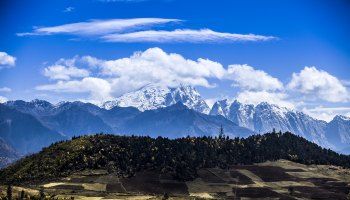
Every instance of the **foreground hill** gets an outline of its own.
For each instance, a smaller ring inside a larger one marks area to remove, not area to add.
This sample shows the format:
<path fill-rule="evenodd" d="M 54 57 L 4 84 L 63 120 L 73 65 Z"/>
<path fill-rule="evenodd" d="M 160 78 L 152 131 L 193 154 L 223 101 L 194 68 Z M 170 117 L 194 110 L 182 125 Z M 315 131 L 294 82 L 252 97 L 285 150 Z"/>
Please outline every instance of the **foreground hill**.
<path fill-rule="evenodd" d="M 285 159 L 306 164 L 329 164 L 346 167 L 350 167 L 350 157 L 339 154 L 333 151 L 324 149 L 315 144 L 310 142 L 303 138 L 290 133 L 270 133 L 263 135 L 256 135 L 243 139 L 238 138 L 230 139 L 223 137 L 218 138 L 204 137 L 191 137 L 175 139 L 157 138 L 128 136 L 103 135 L 83 136 L 69 141 L 56 143 L 36 154 L 27 157 L 0 171 L 0 182 L 22 184 L 29 182 L 40 182 L 58 179 L 79 171 L 91 169 L 103 169 L 116 174 L 120 177 L 132 177 L 137 172 L 148 170 L 152 170 L 160 174 L 167 174 L 177 180 L 192 180 L 198 176 L 198 169 L 216 167 L 225 168 L 237 164 L 249 164 L 263 162 L 269 160 Z"/>

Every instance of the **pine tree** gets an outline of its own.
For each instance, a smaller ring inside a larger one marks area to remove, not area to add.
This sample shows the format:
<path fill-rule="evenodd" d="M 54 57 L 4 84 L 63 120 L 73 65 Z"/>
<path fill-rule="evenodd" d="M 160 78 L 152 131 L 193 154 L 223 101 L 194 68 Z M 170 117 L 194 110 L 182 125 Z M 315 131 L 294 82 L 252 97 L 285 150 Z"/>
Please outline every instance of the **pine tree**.
<path fill-rule="evenodd" d="M 221 124 L 219 132 L 219 139 L 221 139 L 225 137 L 224 132 L 223 126 Z"/>
<path fill-rule="evenodd" d="M 39 192 L 40 200 L 44 200 L 45 199 L 45 195 L 43 187 L 42 189 L 41 187 Z"/>
<path fill-rule="evenodd" d="M 12 200 L 12 185 L 8 185 L 7 190 L 7 200 Z"/>
<path fill-rule="evenodd" d="M 23 200 L 24 200 L 25 194 L 26 193 L 22 190 L 20 194 L 20 198 L 18 199 Z"/>

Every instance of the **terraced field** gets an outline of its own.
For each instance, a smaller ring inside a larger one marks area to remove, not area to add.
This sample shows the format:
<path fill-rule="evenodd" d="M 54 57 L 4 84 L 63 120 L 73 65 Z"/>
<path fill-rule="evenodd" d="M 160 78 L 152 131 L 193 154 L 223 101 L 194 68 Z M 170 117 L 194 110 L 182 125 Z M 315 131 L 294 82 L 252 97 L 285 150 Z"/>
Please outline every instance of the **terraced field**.
<path fill-rule="evenodd" d="M 56 182 L 47 183 L 37 186 L 31 186 L 27 188 L 18 187 L 14 187 L 14 193 L 15 195 L 24 189 L 28 193 L 38 195 L 38 188 L 43 187 L 46 195 L 61 199 L 74 197 L 75 199 L 164 199 L 169 195 L 169 199 L 287 199 L 331 199 L 338 200 L 348 199 L 350 188 L 350 171 L 339 167 L 314 165 L 308 166 L 282 160 L 274 162 L 267 162 L 254 165 L 232 166 L 228 169 L 209 168 L 199 170 L 197 179 L 187 182 L 180 182 L 173 179 L 167 174 L 160 175 L 152 171 L 137 172 L 136 176 L 129 178 L 119 178 L 113 174 L 108 174 L 105 170 L 88 171 L 80 172 Z M 5 191 L 4 185 L 0 190 Z"/>

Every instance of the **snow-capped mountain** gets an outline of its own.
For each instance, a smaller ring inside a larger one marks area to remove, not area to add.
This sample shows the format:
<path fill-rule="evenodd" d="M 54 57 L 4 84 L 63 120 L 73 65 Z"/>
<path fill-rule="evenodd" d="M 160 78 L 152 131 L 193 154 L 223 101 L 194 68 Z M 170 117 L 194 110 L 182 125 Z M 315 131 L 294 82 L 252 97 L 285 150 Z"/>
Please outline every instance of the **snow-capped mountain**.
<path fill-rule="evenodd" d="M 171 88 L 150 84 L 136 91 L 131 92 L 123 95 L 112 101 L 105 102 L 102 107 L 106 109 L 110 109 L 116 106 L 123 107 L 135 107 L 142 111 L 148 110 L 152 110 L 165 107 L 176 104 L 177 102 L 181 102 L 189 108 L 202 113 L 208 114 L 210 109 L 206 103 L 201 97 L 197 90 L 191 86 L 186 86 L 182 85 L 176 88 Z"/>
<path fill-rule="evenodd" d="M 237 101 L 230 102 L 229 100 L 223 100 L 215 103 L 210 112 L 211 115 L 221 115 L 232 121 L 240 126 L 248 128 L 256 132 L 261 133 L 269 132 L 273 130 L 285 132 L 285 131 L 289 131 L 304 137 L 314 142 L 326 147 L 330 147 L 325 135 L 325 130 L 327 122 L 315 119 L 301 112 L 295 111 L 287 108 L 281 107 L 263 102 L 255 106 L 243 104 Z"/>
<path fill-rule="evenodd" d="M 349 117 L 337 115 L 333 119 L 333 120 L 328 123 L 326 129 L 326 135 L 330 142 L 334 145 L 336 149 L 341 151 L 342 150 L 350 147 L 350 119 Z"/>
<path fill-rule="evenodd" d="M 26 113 L 36 116 L 41 115 L 49 115 L 55 107 L 54 105 L 49 102 L 42 100 L 41 100 L 36 99 L 29 102 L 27 102 L 22 100 L 8 101 L 4 103 L 7 107 L 8 106 L 12 108 L 15 108 L 20 111 Z"/>
<path fill-rule="evenodd" d="M 103 132 L 131 134 L 144 133 L 147 124 L 149 133 L 161 135 L 163 131 L 171 137 L 182 134 L 199 135 L 209 135 L 214 133 L 221 123 L 229 133 L 236 136 L 270 132 L 274 129 L 281 132 L 290 131 L 322 146 L 346 153 L 350 153 L 350 117 L 338 116 L 328 123 L 324 121 L 315 119 L 301 112 L 266 103 L 255 105 L 243 104 L 237 101 L 222 100 L 215 103 L 209 113 L 208 106 L 195 89 L 189 86 L 181 86 L 177 88 L 169 88 L 149 85 L 136 91 L 124 95 L 111 102 L 105 102 L 105 109 L 89 103 L 77 102 L 64 102 L 56 104 L 41 100 L 35 100 L 28 102 L 19 100 L 7 102 L 1 105 L 33 116 L 42 126 L 67 137 L 96 132 Z M 178 103 L 185 105 L 188 109 L 183 109 Z M 235 125 L 239 128 L 229 129 Z M 225 118 L 225 121 L 215 117 Z M 205 114 L 215 115 L 209 117 Z M 191 113 L 187 115 L 182 112 Z M 28 130 L 23 128 L 18 130 Z M 246 134 L 247 130 L 251 132 Z"/>

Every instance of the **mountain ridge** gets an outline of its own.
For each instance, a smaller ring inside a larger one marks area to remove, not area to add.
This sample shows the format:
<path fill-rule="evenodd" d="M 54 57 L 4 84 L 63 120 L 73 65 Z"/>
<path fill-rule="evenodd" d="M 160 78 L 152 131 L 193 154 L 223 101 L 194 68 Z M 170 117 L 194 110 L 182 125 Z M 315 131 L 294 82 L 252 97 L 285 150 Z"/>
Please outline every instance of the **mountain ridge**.
<path fill-rule="evenodd" d="M 322 146 L 330 148 L 335 148 L 335 145 L 329 142 L 326 136 L 328 132 L 333 131 L 327 129 L 328 123 L 324 121 L 312 118 L 312 117 L 302 112 L 282 107 L 264 102 L 262 102 L 256 105 L 248 104 L 243 104 L 237 101 L 229 101 L 228 99 L 215 102 L 209 115 L 221 115 L 229 119 L 240 126 L 249 128 L 259 133 L 271 131 L 274 129 L 277 131 L 289 131 L 302 136 Z"/>
<path fill-rule="evenodd" d="M 243 104 L 237 101 L 231 101 L 226 99 L 215 102 L 209 113 L 207 104 L 203 104 L 204 101 L 196 89 L 190 86 L 181 86 L 177 88 L 162 87 L 152 84 L 150 84 L 137 91 L 126 94 L 107 107 L 108 102 L 102 107 L 89 103 L 85 103 L 77 101 L 73 102 L 61 102 L 55 105 L 42 100 L 35 100 L 28 102 L 19 100 L 15 101 L 9 101 L 4 104 L 25 113 L 33 115 L 42 123 L 46 126 L 70 137 L 83 134 L 97 132 L 105 132 L 135 134 L 143 131 L 137 124 L 134 119 L 137 116 L 145 116 L 150 110 L 153 116 L 160 114 L 157 111 L 170 107 L 178 103 L 184 104 L 187 108 L 200 113 L 208 114 L 212 116 L 222 116 L 231 121 L 229 122 L 222 121 L 223 125 L 229 127 L 233 127 L 232 123 L 251 130 L 251 134 L 268 132 L 274 129 L 277 131 L 289 131 L 301 136 L 322 146 L 340 151 L 350 147 L 350 127 L 348 124 L 348 118 L 344 116 L 336 116 L 332 121 L 328 122 L 316 119 L 302 112 L 263 102 L 257 105 Z M 177 135 L 190 134 L 195 135 L 197 131 L 203 134 L 202 128 L 205 127 L 202 115 L 196 115 L 198 120 L 192 120 L 192 125 L 182 124 L 188 128 L 181 129 L 182 133 Z M 211 120 L 204 133 L 208 135 L 214 131 L 213 127 L 219 129 L 212 117 Z M 160 120 L 166 125 L 166 120 L 175 119 L 172 115 L 166 116 L 153 122 L 148 121 L 147 124 L 156 124 Z M 154 130 L 158 135 L 162 133 L 151 128 L 148 130 Z M 173 126 L 173 130 L 181 130 L 177 127 Z M 174 112 L 173 115 L 182 115 L 178 112 Z M 72 118 L 73 122 L 64 118 Z M 74 108 L 76 112 L 69 111 Z M 139 121 L 146 122 L 144 118 Z M 187 119 L 191 121 L 189 114 Z M 171 137 L 177 134 L 173 133 Z M 115 105 L 116 101 L 119 106 Z"/>

